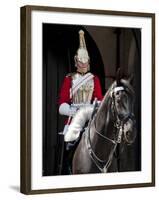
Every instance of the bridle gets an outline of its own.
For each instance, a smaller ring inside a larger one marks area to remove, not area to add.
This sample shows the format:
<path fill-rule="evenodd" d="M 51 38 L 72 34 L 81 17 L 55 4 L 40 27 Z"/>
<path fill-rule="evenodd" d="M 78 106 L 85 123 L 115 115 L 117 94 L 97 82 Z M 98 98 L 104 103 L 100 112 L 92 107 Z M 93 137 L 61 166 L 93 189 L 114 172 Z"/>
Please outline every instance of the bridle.
<path fill-rule="evenodd" d="M 111 105 L 113 116 L 115 119 L 114 123 L 113 123 L 117 130 L 119 130 L 117 136 L 117 140 L 116 138 L 115 142 L 120 143 L 121 143 L 122 136 L 125 136 L 123 137 L 126 143 L 131 144 L 134 142 L 136 135 L 132 141 L 131 141 L 127 138 L 126 133 L 124 131 L 124 125 L 130 120 L 132 120 L 134 123 L 135 125 L 135 116 L 133 112 L 133 108 L 131 106 L 131 111 L 128 112 L 130 113 L 128 113 L 121 119 L 119 115 L 120 115 L 117 110 L 115 101 L 115 97 L 114 93 L 117 91 L 125 91 L 127 93 L 126 89 L 122 86 L 118 87 L 113 88 L 115 89 L 111 92 L 111 97 L 110 97 L 112 100 L 112 105 Z M 132 106 L 134 103 L 135 102 L 132 102 Z"/>
<path fill-rule="evenodd" d="M 96 125 L 95 115 L 96 105 L 98 104 L 95 104 L 93 113 L 88 125 L 86 137 L 86 143 L 89 154 L 91 158 L 94 163 L 98 168 L 101 172 L 105 173 L 109 170 L 108 169 L 112 162 L 114 153 L 116 149 L 118 144 L 120 144 L 122 140 L 122 136 L 124 135 L 124 137 L 125 141 L 129 144 L 131 144 L 135 141 L 135 137 L 132 141 L 129 141 L 125 133 L 124 132 L 124 124 L 130 119 L 135 122 L 135 118 L 134 114 L 130 112 L 122 119 L 120 119 L 119 114 L 116 107 L 115 102 L 114 92 L 121 90 L 125 90 L 124 87 L 115 87 L 118 88 L 114 91 L 114 87 L 110 92 L 110 96 L 112 104 L 112 112 L 115 117 L 116 120 L 114 121 L 113 125 L 115 132 L 117 129 L 117 138 L 113 139 L 110 138 L 102 134 L 98 131 L 97 132 Z M 90 129 L 92 124 L 93 116 L 94 118 L 94 129 L 97 135 L 103 139 L 104 141 L 108 141 L 112 143 L 113 144 L 113 148 L 112 148 L 107 160 L 103 160 L 99 158 L 93 150 L 91 143 L 90 134 Z"/>

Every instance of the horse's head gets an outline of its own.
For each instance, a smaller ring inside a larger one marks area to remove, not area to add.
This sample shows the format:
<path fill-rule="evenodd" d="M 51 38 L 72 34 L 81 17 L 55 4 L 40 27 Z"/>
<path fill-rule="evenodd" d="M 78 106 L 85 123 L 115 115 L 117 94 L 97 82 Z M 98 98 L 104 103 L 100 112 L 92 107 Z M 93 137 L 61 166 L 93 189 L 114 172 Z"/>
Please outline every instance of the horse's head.
<path fill-rule="evenodd" d="M 118 129 L 122 130 L 122 138 L 126 143 L 130 143 L 129 144 L 134 142 L 136 135 L 136 128 L 135 124 L 136 124 L 134 113 L 134 102 L 135 96 L 133 88 L 131 85 L 129 80 L 121 79 L 115 82 L 114 83 L 112 88 L 111 89 L 111 109 L 113 120 L 115 124 L 115 125 Z M 120 134 L 120 130 L 118 133 Z"/>

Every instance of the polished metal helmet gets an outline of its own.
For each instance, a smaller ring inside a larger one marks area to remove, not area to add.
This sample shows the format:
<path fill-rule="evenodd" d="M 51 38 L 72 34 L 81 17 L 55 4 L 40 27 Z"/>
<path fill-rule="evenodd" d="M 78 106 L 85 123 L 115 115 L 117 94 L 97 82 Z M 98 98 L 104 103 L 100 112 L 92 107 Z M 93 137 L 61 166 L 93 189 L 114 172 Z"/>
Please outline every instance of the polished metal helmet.
<path fill-rule="evenodd" d="M 79 62 L 83 63 L 87 63 L 88 62 L 89 64 L 89 60 L 90 60 L 86 46 L 84 35 L 84 31 L 82 30 L 80 30 L 79 33 L 79 47 L 75 56 L 75 62 L 79 61 Z"/>

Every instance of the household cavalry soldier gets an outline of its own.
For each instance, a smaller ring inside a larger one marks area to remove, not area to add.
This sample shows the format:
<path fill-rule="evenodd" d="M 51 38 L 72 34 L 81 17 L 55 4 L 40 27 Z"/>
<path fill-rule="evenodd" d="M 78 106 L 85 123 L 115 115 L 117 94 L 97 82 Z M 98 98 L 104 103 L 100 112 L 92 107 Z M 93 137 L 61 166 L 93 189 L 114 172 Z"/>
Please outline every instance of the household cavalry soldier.
<path fill-rule="evenodd" d="M 63 131 L 64 137 L 64 141 L 67 143 L 66 148 L 69 149 L 69 144 L 70 144 L 76 140 L 79 136 L 84 127 L 86 122 L 90 117 L 92 113 L 93 109 L 93 103 L 95 99 L 99 102 L 101 101 L 103 97 L 102 95 L 100 82 L 98 77 L 90 72 L 89 73 L 90 67 L 90 58 L 87 50 L 85 41 L 84 32 L 85 31 L 81 30 L 79 32 L 79 47 L 74 58 L 75 62 L 75 67 L 77 68 L 76 72 L 68 74 L 64 79 L 60 92 L 59 97 L 59 114 L 68 116 L 68 119 Z"/>

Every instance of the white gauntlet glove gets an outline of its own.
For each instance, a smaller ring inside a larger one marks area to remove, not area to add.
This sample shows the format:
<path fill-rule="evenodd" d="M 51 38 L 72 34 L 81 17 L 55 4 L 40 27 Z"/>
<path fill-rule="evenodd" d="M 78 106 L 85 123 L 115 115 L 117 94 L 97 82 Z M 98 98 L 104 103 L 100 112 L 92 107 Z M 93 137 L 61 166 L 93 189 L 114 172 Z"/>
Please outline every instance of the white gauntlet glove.
<path fill-rule="evenodd" d="M 75 107 L 71 107 L 70 105 L 70 116 L 74 116 L 76 114 L 77 110 L 77 108 Z"/>
<path fill-rule="evenodd" d="M 77 110 L 77 108 L 76 107 L 72 107 L 68 104 L 66 103 L 62 103 L 59 108 L 59 113 L 62 115 L 70 116 L 74 116 Z"/>

